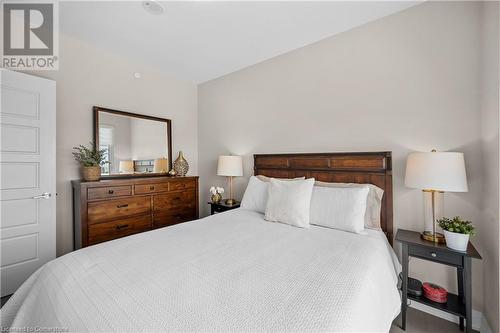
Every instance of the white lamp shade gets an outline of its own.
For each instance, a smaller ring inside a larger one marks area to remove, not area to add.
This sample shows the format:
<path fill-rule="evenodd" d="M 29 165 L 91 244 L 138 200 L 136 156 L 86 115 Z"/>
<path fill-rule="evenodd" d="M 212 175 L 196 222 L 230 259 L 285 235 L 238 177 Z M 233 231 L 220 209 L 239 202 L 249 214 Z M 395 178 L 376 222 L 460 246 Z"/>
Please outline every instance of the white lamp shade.
<path fill-rule="evenodd" d="M 166 158 L 159 158 L 154 160 L 154 165 L 153 172 L 156 173 L 168 172 L 168 159 Z"/>
<path fill-rule="evenodd" d="M 243 176 L 242 156 L 235 156 L 231 155 L 229 156 L 219 156 L 218 162 L 217 175 L 222 176 Z"/>
<path fill-rule="evenodd" d="M 119 162 L 119 172 L 122 173 L 133 173 L 134 171 L 134 164 L 132 160 L 124 160 Z"/>
<path fill-rule="evenodd" d="M 467 192 L 468 190 L 464 157 L 463 153 L 455 152 L 416 152 L 408 155 L 406 168 L 405 185 L 412 188 L 416 188 L 426 190 L 444 191 L 455 192 Z"/>

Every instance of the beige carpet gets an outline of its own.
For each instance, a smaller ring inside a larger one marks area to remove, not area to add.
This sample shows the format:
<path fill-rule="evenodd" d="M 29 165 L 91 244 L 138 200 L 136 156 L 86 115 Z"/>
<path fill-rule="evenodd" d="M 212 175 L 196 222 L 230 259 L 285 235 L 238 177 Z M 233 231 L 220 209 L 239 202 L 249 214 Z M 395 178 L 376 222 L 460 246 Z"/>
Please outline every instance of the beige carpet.
<path fill-rule="evenodd" d="M 399 317 L 394 320 L 390 333 L 433 333 L 437 332 L 442 333 L 457 333 L 462 332 L 459 328 L 458 324 L 453 323 L 443 319 L 439 318 L 418 310 L 412 308 L 408 308 L 407 317 L 407 324 L 406 331 L 404 331 L 399 327 L 401 322 Z"/>

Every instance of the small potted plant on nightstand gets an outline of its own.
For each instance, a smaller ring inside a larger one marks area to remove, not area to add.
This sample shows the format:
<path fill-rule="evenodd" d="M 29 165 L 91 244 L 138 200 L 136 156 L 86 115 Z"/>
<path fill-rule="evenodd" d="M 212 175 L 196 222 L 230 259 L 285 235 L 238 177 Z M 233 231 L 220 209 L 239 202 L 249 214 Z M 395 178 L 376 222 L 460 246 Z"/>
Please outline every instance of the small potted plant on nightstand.
<path fill-rule="evenodd" d="M 443 218 L 437 221 L 439 225 L 443 230 L 446 242 L 447 247 L 455 250 L 462 251 L 466 251 L 468 243 L 470 236 L 473 236 L 475 232 L 475 229 L 471 222 L 462 220 L 460 217 L 457 216 L 451 219 L 449 218 Z"/>
<path fill-rule="evenodd" d="M 90 142 L 90 148 L 82 145 L 73 148 L 74 150 L 73 155 L 76 161 L 81 165 L 82 175 L 83 180 L 88 181 L 98 181 L 101 176 L 101 166 L 109 162 L 105 161 L 105 150 L 99 150 L 95 149 L 93 144 Z"/>
<path fill-rule="evenodd" d="M 212 202 L 218 204 L 222 199 L 222 195 L 224 192 L 224 188 L 220 187 L 215 187 L 213 185 L 210 189 L 210 193 L 212 194 L 211 199 Z"/>

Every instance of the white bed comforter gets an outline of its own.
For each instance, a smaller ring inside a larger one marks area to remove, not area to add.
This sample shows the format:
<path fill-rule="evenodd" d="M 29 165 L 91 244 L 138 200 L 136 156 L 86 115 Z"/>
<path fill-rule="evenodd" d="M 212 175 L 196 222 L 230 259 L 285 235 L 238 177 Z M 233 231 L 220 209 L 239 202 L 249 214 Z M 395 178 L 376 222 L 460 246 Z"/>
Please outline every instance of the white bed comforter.
<path fill-rule="evenodd" d="M 355 331 L 388 332 L 392 321 L 399 312 L 400 299 L 397 287 L 397 260 L 381 232 L 367 231 L 361 235 L 313 226 L 309 230 L 264 221 L 262 214 L 238 209 L 199 220 L 128 237 L 86 248 L 66 255 L 46 264 L 30 277 L 1 310 L 2 326 L 15 328 L 37 327 L 66 329 L 70 331 L 147 331 L 315 331 Z"/>

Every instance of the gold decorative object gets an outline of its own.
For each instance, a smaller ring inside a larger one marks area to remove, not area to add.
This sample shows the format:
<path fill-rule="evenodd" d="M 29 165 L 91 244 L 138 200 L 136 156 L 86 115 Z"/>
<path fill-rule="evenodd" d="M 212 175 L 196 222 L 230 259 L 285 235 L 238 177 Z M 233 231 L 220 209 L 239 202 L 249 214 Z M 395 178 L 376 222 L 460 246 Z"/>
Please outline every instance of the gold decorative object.
<path fill-rule="evenodd" d="M 189 169 L 189 165 L 186 159 L 185 159 L 182 151 L 179 151 L 179 155 L 177 159 L 175 160 L 173 164 L 173 168 L 179 177 L 180 176 L 185 176 L 187 173 Z"/>
<path fill-rule="evenodd" d="M 177 175 L 177 172 L 173 169 L 172 169 L 168 172 L 168 176 L 172 176 L 173 177 Z"/>
<path fill-rule="evenodd" d="M 94 166 L 86 167 L 88 166 L 83 166 L 81 167 L 82 173 L 82 177 L 84 181 L 96 181 L 100 180 L 101 174 L 101 167 L 99 166 Z"/>

